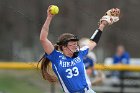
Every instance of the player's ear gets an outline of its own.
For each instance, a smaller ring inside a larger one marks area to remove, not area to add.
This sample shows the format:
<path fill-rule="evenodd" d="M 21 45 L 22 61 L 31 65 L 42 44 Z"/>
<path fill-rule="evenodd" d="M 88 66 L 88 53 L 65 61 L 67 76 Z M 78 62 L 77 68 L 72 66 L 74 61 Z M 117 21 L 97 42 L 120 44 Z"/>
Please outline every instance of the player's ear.
<path fill-rule="evenodd" d="M 66 46 L 61 46 L 61 51 L 66 50 Z"/>
<path fill-rule="evenodd" d="M 64 51 L 67 47 L 68 46 L 62 46 L 62 48 Z"/>

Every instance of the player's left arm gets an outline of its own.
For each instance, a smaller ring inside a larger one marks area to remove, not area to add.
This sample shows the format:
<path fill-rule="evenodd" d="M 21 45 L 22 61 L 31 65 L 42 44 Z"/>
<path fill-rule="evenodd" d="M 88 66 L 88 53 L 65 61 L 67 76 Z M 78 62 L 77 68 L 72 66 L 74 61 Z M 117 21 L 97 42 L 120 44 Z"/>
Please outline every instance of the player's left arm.
<path fill-rule="evenodd" d="M 100 23 L 100 24 L 98 28 L 94 33 L 90 39 L 88 46 L 89 46 L 89 50 L 92 50 L 97 44 L 100 38 L 104 28 L 108 25 L 108 22 L 104 20 Z"/>
<path fill-rule="evenodd" d="M 99 27 L 98 28 L 91 37 L 90 40 L 91 40 L 88 45 L 89 46 L 89 50 L 92 50 L 97 44 L 100 39 L 101 36 L 104 29 L 107 25 L 110 25 L 118 21 L 119 20 L 120 10 L 121 9 L 115 8 L 111 8 L 113 9 L 108 10 L 104 16 L 100 19 Z"/>

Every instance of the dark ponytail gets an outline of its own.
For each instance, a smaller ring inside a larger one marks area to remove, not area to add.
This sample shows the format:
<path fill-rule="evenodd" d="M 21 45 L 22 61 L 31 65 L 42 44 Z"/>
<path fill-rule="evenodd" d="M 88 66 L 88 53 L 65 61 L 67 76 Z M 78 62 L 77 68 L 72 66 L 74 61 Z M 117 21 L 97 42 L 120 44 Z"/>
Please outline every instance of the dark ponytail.
<path fill-rule="evenodd" d="M 40 60 L 39 59 L 37 67 L 38 67 L 40 62 L 41 64 L 41 70 L 42 76 L 45 80 L 49 80 L 48 81 L 53 83 L 58 81 L 57 77 L 54 72 L 52 68 L 52 64 L 49 59 L 45 57 L 45 53 Z M 55 49 L 58 50 L 59 49 L 58 45 L 54 45 Z"/>

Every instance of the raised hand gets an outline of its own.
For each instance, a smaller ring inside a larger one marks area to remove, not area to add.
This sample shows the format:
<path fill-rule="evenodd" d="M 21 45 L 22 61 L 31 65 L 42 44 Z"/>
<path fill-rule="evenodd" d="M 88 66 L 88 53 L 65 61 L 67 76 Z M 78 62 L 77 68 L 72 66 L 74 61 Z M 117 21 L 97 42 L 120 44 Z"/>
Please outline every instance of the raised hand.
<path fill-rule="evenodd" d="M 105 21 L 110 25 L 118 21 L 119 21 L 120 11 L 121 10 L 117 8 L 113 8 L 109 10 L 108 10 L 105 14 L 100 20 L 100 24 L 104 21 Z"/>

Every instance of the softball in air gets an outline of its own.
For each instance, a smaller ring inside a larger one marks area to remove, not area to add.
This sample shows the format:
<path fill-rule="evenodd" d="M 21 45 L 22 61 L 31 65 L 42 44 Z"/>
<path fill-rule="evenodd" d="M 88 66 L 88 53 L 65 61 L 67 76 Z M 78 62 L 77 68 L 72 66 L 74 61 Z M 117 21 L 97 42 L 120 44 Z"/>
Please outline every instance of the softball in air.
<path fill-rule="evenodd" d="M 50 12 L 53 16 L 54 15 L 58 14 L 59 10 L 58 6 L 54 5 L 53 4 L 50 8 Z"/>

